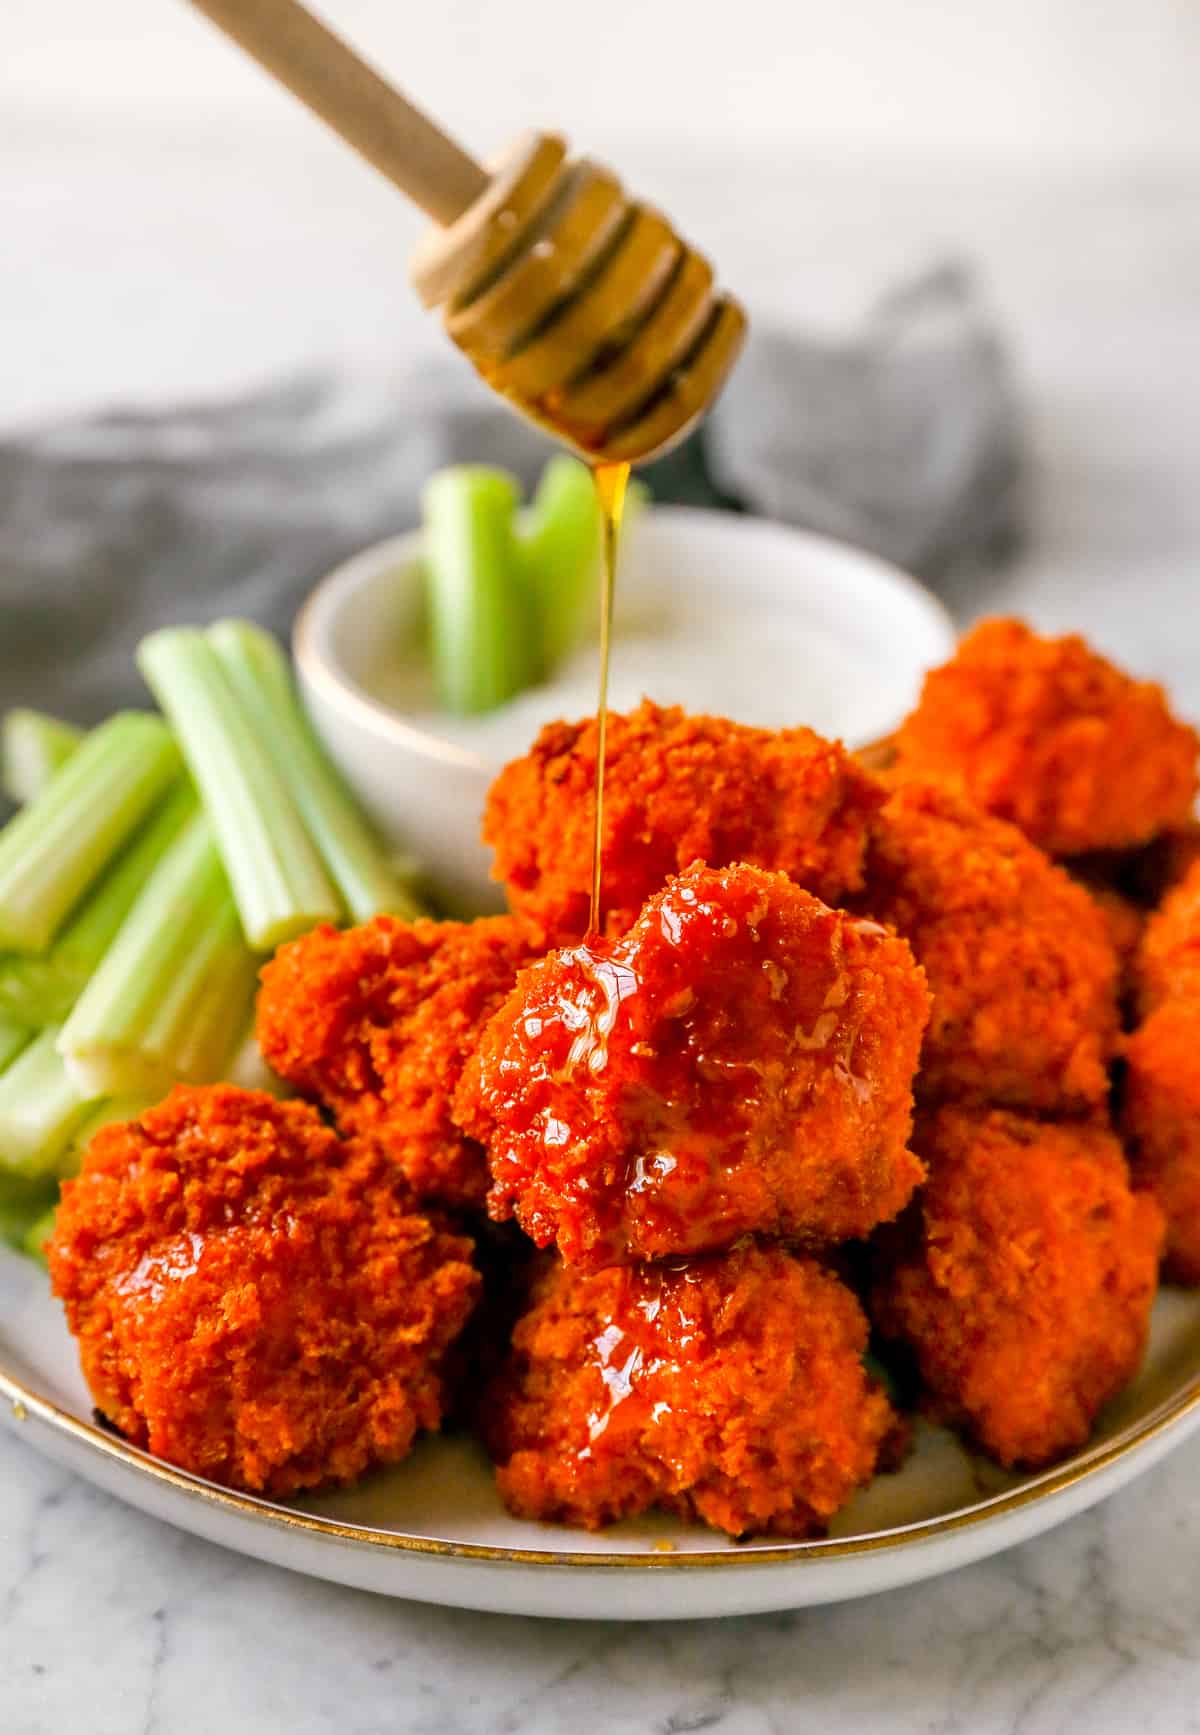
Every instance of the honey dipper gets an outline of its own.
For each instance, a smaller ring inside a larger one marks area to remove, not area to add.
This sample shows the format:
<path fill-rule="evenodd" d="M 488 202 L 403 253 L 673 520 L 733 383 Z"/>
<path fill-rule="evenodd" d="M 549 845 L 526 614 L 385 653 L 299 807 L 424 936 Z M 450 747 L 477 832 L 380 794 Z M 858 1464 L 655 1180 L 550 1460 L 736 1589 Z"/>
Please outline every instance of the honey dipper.
<path fill-rule="evenodd" d="M 525 133 L 487 169 L 476 163 L 296 0 L 192 0 L 195 5 L 436 221 L 410 261 L 413 284 L 426 307 L 440 307 L 446 330 L 486 380 L 527 416 L 568 442 L 595 464 L 646 460 L 679 440 L 708 408 L 736 359 L 745 334 L 745 315 L 736 300 L 716 292 L 709 262 L 677 236 L 662 214 L 630 197 L 610 170 L 586 158 L 568 158 L 566 142 L 555 133 Z"/>

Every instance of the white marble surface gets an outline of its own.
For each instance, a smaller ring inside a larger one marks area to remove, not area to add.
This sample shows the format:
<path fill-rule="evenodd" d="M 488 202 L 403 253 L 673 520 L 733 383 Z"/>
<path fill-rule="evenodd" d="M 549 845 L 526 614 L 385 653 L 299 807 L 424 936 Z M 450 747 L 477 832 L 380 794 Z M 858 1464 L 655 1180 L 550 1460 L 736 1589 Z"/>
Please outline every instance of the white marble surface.
<path fill-rule="evenodd" d="M 572 1626 L 423 1609 L 315 1584 L 226 1555 L 121 1508 L 0 1434 L 0 1728 L 4 1735 L 193 1735 L 288 1730 L 290 1735 L 382 1735 L 386 1732 L 723 1731 L 732 1735 L 808 1729 L 826 1735 L 1177 1735 L 1200 1724 L 1200 1443 L 1100 1509 L 1005 1557 L 933 1583 L 829 1611 L 685 1627 Z M 950 240 L 979 260 L 1020 353 L 1037 447 L 1035 539 L 1001 594 L 1051 627 L 1082 622 L 1127 659 L 1172 681 L 1200 716 L 1200 193 L 1192 177 L 1043 182 L 885 171 L 830 176 L 777 164 L 771 184 L 734 164 L 716 201 L 695 161 L 660 163 L 654 176 L 666 205 L 707 235 L 728 276 L 774 314 L 839 316 L 890 269 Z M 409 233 L 387 228 L 383 202 L 329 160 L 254 165 L 253 189 L 234 152 L 169 145 L 140 157 L 103 141 L 41 141 L 9 134 L 0 145 L 0 200 L 6 209 L 6 255 L 23 266 L 0 274 L 6 419 L 26 422 L 75 402 L 223 389 L 315 356 L 394 357 L 419 339 L 399 285 Z M 755 214 L 786 195 L 796 216 L 788 235 L 768 250 Z"/>
<path fill-rule="evenodd" d="M 640 1626 L 533 1621 L 425 1608 L 322 1585 L 256 1565 L 162 1528 L 47 1467 L 6 1437 L 0 1445 L 4 1496 L 0 1535 L 0 1725 L 7 1735 L 214 1735 L 224 1731 L 298 1735 L 648 1735 L 715 1729 L 729 1735 L 1100 1735 L 1177 1735 L 1200 1728 L 1200 1498 L 1200 1444 L 1183 1448 L 1155 1474 L 1055 1534 L 942 1580 L 835 1608 L 733 1621 Z"/>

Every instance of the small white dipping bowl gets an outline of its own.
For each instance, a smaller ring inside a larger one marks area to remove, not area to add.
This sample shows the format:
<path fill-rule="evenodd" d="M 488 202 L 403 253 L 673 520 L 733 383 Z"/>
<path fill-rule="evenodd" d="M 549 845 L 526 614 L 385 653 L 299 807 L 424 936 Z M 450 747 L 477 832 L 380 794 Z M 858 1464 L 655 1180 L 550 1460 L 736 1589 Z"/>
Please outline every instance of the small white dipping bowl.
<path fill-rule="evenodd" d="M 875 556 L 815 534 L 748 517 L 691 508 L 655 506 L 640 515 L 621 557 L 610 694 L 613 709 L 626 709 L 644 695 L 766 726 L 806 724 L 856 745 L 889 733 L 915 701 L 923 672 L 948 656 L 955 642 L 951 620 L 941 605 L 913 579 Z M 428 668 L 419 650 L 422 611 L 419 532 L 376 544 L 340 566 L 318 585 L 298 618 L 293 643 L 301 687 L 313 720 L 337 766 L 387 839 L 423 864 L 448 911 L 466 914 L 503 907 L 479 834 L 486 789 L 504 761 L 526 750 L 541 722 L 595 712 L 595 646 L 582 650 L 559 679 L 522 696 L 503 711 L 472 719 L 438 717 Z"/>

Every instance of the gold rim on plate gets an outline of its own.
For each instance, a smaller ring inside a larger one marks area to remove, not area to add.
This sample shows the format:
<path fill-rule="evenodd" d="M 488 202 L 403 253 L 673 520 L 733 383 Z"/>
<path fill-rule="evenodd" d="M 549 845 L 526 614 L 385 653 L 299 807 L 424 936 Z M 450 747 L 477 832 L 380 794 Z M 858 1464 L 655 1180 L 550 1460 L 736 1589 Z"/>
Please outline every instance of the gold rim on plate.
<path fill-rule="evenodd" d="M 270 1528 L 302 1532 L 377 1549 L 490 1564 L 668 1572 L 796 1564 L 808 1559 L 826 1561 L 885 1551 L 913 1542 L 925 1543 L 1014 1512 L 1093 1477 L 1131 1451 L 1156 1438 L 1200 1405 L 1200 1373 L 1138 1422 L 1057 1467 L 1037 1474 L 1013 1489 L 952 1512 L 889 1529 L 841 1539 L 818 1539 L 768 1547 L 749 1546 L 721 1551 L 674 1553 L 598 1553 L 527 1549 L 417 1537 L 322 1517 L 223 1488 L 165 1463 L 36 1394 L 0 1364 L 0 1393 L 18 1422 L 32 1419 L 184 1496 L 248 1518 Z"/>

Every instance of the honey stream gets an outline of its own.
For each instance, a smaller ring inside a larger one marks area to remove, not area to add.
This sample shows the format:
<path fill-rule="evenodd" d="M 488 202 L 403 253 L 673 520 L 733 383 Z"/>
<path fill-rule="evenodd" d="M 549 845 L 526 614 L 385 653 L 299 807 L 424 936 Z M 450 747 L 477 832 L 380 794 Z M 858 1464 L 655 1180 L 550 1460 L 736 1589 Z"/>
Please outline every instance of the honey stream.
<path fill-rule="evenodd" d="M 595 772 L 592 871 L 588 933 L 600 934 L 603 914 L 601 903 L 602 852 L 609 671 L 614 594 L 619 543 L 630 471 L 629 463 L 595 464 L 593 476 L 602 527 L 602 543 L 599 688 L 597 715 L 597 751 Z"/>

